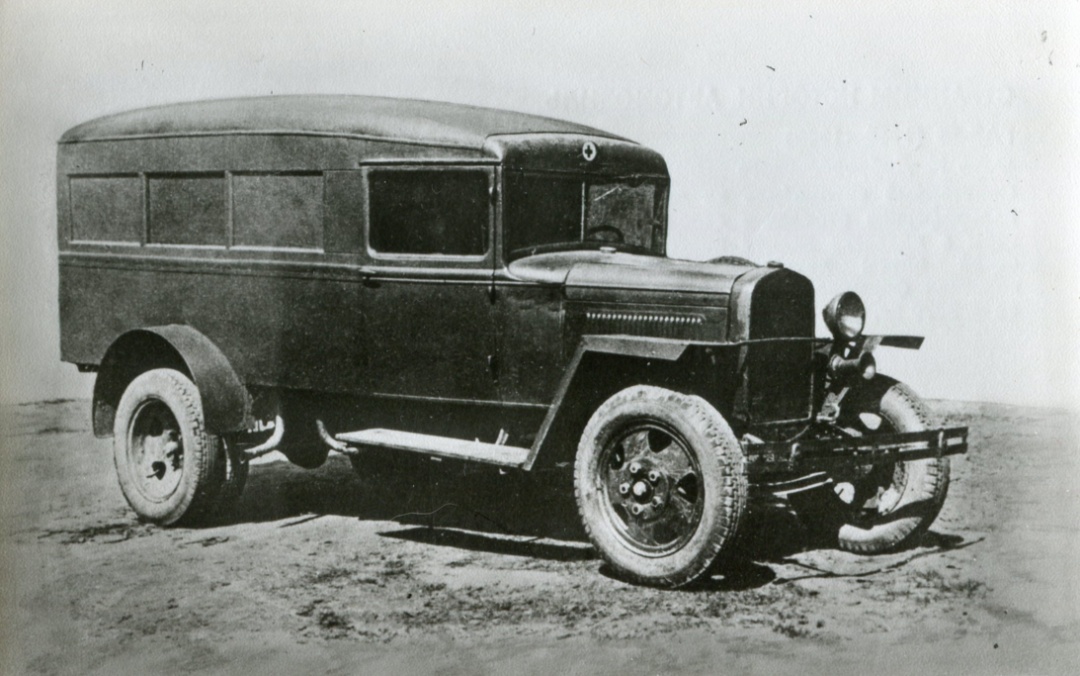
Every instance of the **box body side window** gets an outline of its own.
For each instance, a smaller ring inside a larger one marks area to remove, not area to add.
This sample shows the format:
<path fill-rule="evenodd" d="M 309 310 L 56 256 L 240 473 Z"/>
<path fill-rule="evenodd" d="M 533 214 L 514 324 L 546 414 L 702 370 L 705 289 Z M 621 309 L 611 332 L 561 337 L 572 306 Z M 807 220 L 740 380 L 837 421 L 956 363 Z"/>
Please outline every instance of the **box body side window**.
<path fill-rule="evenodd" d="M 228 245 L 228 231 L 226 179 L 224 172 L 212 175 L 186 175 L 152 176 L 148 178 L 148 212 L 149 218 L 148 243 L 167 244 L 222 246 Z"/>
<path fill-rule="evenodd" d="M 323 249 L 323 181 L 320 173 L 300 174 L 233 174 L 232 181 L 234 245 L 242 247 Z"/>
<path fill-rule="evenodd" d="M 84 241 L 138 244 L 142 241 L 143 219 L 143 179 L 137 175 L 120 175 L 116 176 L 70 176 L 70 197 L 72 205 L 72 240 Z"/>

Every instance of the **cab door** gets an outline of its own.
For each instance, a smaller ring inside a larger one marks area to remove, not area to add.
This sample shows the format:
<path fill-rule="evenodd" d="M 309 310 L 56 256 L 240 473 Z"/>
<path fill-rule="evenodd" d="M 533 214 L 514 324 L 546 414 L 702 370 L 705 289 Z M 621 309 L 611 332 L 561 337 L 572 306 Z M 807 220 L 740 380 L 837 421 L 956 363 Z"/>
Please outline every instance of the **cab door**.
<path fill-rule="evenodd" d="M 368 211 L 366 242 L 371 274 L 365 282 L 364 301 L 366 341 L 372 394 L 397 398 L 445 401 L 497 401 L 494 367 L 494 310 L 491 293 L 493 263 L 492 228 L 493 168 L 484 166 L 422 166 L 380 165 L 365 167 Z"/>

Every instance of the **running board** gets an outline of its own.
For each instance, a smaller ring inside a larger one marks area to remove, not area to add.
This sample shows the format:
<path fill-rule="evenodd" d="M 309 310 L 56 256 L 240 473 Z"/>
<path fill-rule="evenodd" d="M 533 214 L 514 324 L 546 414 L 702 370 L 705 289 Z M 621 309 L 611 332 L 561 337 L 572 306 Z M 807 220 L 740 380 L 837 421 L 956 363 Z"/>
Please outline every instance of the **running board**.
<path fill-rule="evenodd" d="M 526 461 L 531 449 L 454 438 L 375 428 L 339 434 L 335 435 L 336 439 L 356 446 L 382 448 L 420 453 L 438 457 L 512 467 L 521 467 Z"/>

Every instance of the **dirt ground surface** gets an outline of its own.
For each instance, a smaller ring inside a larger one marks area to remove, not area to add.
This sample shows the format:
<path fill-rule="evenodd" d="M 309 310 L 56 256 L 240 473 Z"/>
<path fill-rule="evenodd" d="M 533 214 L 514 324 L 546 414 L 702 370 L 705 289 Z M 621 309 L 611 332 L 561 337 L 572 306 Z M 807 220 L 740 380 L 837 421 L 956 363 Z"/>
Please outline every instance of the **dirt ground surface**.
<path fill-rule="evenodd" d="M 947 421 L 972 426 L 970 453 L 953 461 L 953 482 L 945 508 L 930 532 L 914 550 L 865 558 L 837 551 L 789 514 L 754 511 L 743 547 L 747 562 L 690 590 L 675 592 L 636 587 L 613 578 L 583 539 L 565 472 L 526 478 L 424 461 L 405 476 L 359 477 L 341 456 L 312 472 L 294 467 L 275 454 L 253 466 L 247 490 L 236 511 L 212 527 L 165 529 L 137 523 L 115 483 L 109 440 L 94 439 L 89 429 L 89 402 L 60 401 L 3 408 L 2 426 L 3 583 L 0 672 L 16 674 L 350 674 L 619 673 L 1040 674 L 1077 673 L 1080 655 L 1080 420 L 1072 412 L 934 401 Z"/>

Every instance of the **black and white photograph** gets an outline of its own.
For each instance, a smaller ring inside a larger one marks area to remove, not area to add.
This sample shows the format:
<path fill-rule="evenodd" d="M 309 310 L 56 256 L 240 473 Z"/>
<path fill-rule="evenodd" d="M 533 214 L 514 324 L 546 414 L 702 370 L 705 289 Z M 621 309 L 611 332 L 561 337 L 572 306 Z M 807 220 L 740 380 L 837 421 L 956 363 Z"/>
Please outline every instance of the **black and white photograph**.
<path fill-rule="evenodd" d="M 1076 2 L 723 2 L 412 0 L 406 3 L 0 0 L 0 674 L 58 674 L 1072 674 L 1080 660 L 1080 7 Z"/>

